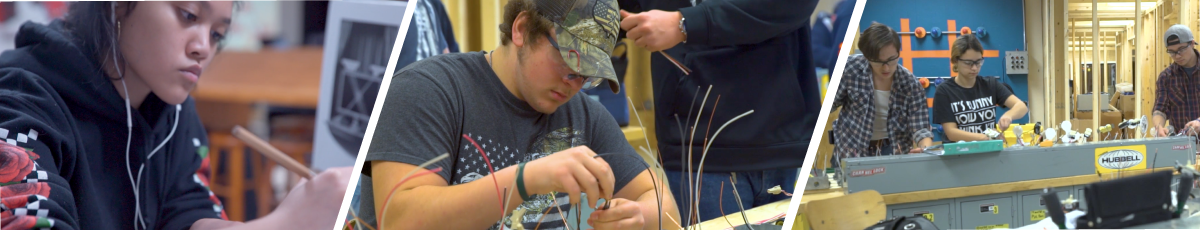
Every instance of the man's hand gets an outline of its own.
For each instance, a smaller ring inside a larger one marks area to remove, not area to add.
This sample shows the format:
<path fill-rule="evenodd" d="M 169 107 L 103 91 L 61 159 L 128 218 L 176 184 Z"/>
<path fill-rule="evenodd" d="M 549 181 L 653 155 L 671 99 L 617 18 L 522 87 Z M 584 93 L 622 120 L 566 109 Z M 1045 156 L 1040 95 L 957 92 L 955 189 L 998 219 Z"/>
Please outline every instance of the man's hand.
<path fill-rule="evenodd" d="M 569 194 L 571 204 L 578 204 L 580 200 L 580 193 L 588 193 L 589 204 L 597 204 L 597 200 L 601 198 L 612 200 L 615 184 L 615 177 L 609 164 L 586 146 L 578 146 L 543 157 L 527 163 L 523 173 L 526 190 L 529 194 L 543 194 L 553 192 L 561 192 Z"/>
<path fill-rule="evenodd" d="M 1169 135 L 1168 131 L 1165 127 L 1159 126 L 1157 127 L 1155 127 L 1155 133 L 1156 137 L 1165 137 Z"/>
<path fill-rule="evenodd" d="M 1185 131 L 1186 131 L 1188 136 L 1189 135 L 1194 135 L 1194 133 L 1199 132 L 1200 132 L 1200 121 L 1196 120 L 1194 120 L 1185 124 L 1184 132 Z"/>
<path fill-rule="evenodd" d="M 314 176 L 311 181 L 302 179 L 297 186 L 292 189 L 271 215 L 276 215 L 286 220 L 294 226 L 301 228 L 322 229 L 331 229 L 336 223 L 336 218 L 340 211 L 342 201 L 346 194 L 346 190 L 352 173 L 352 167 L 341 167 L 328 169 Z"/>
<path fill-rule="evenodd" d="M 667 11 L 655 10 L 634 14 L 622 10 L 620 13 L 622 19 L 621 24 L 621 28 L 627 31 L 627 37 L 634 41 L 634 44 L 647 50 L 653 52 L 669 49 L 686 40 L 686 36 L 680 29 L 680 21 L 682 17 L 681 13 L 676 11 Z"/>
<path fill-rule="evenodd" d="M 592 213 L 588 219 L 588 224 L 596 229 L 643 229 L 645 223 L 642 213 L 641 204 L 625 199 L 618 198 L 610 201 L 610 208 L 603 210 L 598 209 Z"/>

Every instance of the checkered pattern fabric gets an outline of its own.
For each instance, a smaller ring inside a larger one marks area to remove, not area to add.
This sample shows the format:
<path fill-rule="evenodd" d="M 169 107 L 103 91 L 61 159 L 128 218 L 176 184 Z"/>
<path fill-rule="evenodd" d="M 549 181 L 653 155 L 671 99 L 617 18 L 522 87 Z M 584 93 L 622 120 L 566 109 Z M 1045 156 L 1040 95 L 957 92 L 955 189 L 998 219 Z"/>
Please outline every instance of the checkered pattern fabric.
<path fill-rule="evenodd" d="M 18 142 L 22 144 L 26 143 L 30 140 L 37 140 L 38 136 L 38 132 L 32 129 L 25 133 L 13 133 L 16 135 L 9 136 L 10 132 L 8 129 L 0 128 L 0 141 L 2 141 L 12 145 L 18 145 Z"/>
<path fill-rule="evenodd" d="M 834 100 L 833 109 L 842 108 L 838 119 L 833 125 L 833 136 L 836 145 L 834 151 L 842 157 L 855 157 L 874 156 L 876 153 L 866 151 L 873 128 L 873 120 L 875 112 L 874 99 L 874 86 L 870 63 L 862 54 L 849 56 Z M 932 137 L 927 101 L 924 91 L 913 74 L 900 65 L 894 75 L 890 100 L 891 101 L 887 121 L 888 127 L 887 132 L 894 153 L 908 152 L 916 141 Z"/>
<path fill-rule="evenodd" d="M 5 136 L 0 136 L 4 141 L 0 142 L 0 225 L 5 229 L 48 229 L 55 228 L 56 218 L 61 218 L 63 213 L 59 212 L 57 216 L 53 215 L 55 208 L 62 210 L 58 205 L 47 199 L 53 186 L 48 173 L 35 161 L 41 157 L 26 148 L 9 144 L 15 142 L 24 144 L 31 140 L 36 140 L 37 136 L 36 131 L 20 134 L 12 134 L 18 138 L 9 138 L 7 129 L 0 129 Z M 58 226 L 62 229 L 70 229 L 70 226 Z"/>
<path fill-rule="evenodd" d="M 1157 86 L 1154 110 L 1164 112 L 1171 125 L 1177 129 L 1182 129 L 1187 122 L 1200 118 L 1200 74 L 1200 68 L 1189 73 L 1180 65 L 1172 63 L 1169 67 L 1163 70 L 1160 74 L 1156 82 Z M 1200 55 L 1199 51 L 1196 55 Z"/>

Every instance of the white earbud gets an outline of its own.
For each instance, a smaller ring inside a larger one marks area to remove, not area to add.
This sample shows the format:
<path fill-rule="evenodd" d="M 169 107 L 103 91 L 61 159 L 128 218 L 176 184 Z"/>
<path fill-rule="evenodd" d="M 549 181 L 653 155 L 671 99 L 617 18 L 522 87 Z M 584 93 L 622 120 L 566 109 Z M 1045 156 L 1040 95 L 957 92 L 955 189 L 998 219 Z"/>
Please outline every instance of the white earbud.
<path fill-rule="evenodd" d="M 139 168 L 136 178 L 133 173 L 130 158 L 130 151 L 132 135 L 132 112 L 128 89 L 121 69 L 117 57 L 117 37 L 113 35 L 110 46 L 112 54 L 114 67 L 121 82 L 124 93 L 125 111 L 126 109 L 127 140 L 125 156 L 126 156 L 126 167 L 130 180 L 135 199 L 135 205 L 134 228 L 138 230 L 138 225 L 140 224 L 141 229 L 148 229 L 141 212 L 139 184 L 140 184 L 140 177 L 146 165 L 155 154 L 170 141 L 178 127 L 179 115 L 182 109 L 182 105 L 175 105 L 175 114 L 172 129 L 164 140 L 152 150 Z M 114 25 L 119 25 L 115 17 L 116 13 L 115 7 L 117 3 L 112 3 L 111 8 L 111 19 Z M 118 30 L 117 35 L 120 35 Z"/>

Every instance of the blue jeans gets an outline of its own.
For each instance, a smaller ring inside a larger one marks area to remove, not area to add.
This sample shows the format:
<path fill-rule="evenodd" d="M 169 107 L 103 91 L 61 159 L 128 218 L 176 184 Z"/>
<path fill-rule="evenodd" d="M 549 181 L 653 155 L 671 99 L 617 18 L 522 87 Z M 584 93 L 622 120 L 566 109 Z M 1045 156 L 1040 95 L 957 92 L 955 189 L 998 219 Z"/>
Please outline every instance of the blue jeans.
<path fill-rule="evenodd" d="M 730 172 L 704 172 L 699 178 L 695 178 L 700 185 L 699 200 L 699 217 L 701 221 L 714 219 L 722 216 L 739 212 L 741 208 L 748 209 L 782 200 L 787 200 L 792 198 L 783 194 L 775 195 L 769 194 L 766 190 L 777 185 L 790 193 L 794 190 L 798 174 L 798 169 L 777 169 L 779 170 L 758 171 L 736 172 L 736 186 L 731 186 Z M 691 199 L 690 189 L 683 188 L 688 182 L 684 172 L 666 170 L 666 175 L 681 215 L 686 216 L 689 211 L 684 204 Z M 740 209 L 732 191 L 736 188 L 742 204 Z M 740 219 L 736 220 L 730 219 L 736 225 L 741 225 L 744 221 Z M 720 190 L 722 185 L 724 181 L 724 191 Z"/>

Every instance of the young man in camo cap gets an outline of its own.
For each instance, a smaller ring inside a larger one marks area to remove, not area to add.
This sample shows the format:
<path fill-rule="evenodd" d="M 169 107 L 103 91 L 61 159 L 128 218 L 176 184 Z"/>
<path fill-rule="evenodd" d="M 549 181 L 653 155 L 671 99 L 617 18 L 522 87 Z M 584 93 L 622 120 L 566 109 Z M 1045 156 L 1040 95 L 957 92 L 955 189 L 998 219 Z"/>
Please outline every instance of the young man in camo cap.
<path fill-rule="evenodd" d="M 485 229 L 578 227 L 571 215 L 581 208 L 581 200 L 594 208 L 598 203 L 608 205 L 581 217 L 583 223 L 598 229 L 627 229 L 658 228 L 660 214 L 678 217 L 674 201 L 665 190 L 660 207 L 650 170 L 629 144 L 615 121 L 602 105 L 577 93 L 607 81 L 615 91 L 617 82 L 609 57 L 618 36 L 620 18 L 615 0 L 510 0 L 504 8 L 504 20 L 500 27 L 502 45 L 494 51 L 439 55 L 411 64 L 393 77 L 369 147 L 363 172 L 371 177 L 361 182 L 363 191 L 362 216 L 374 216 L 388 206 L 386 216 L 377 216 L 386 227 L 402 226 L 406 229 Z M 408 172 L 444 153 L 450 157 L 435 162 L 425 169 L 442 168 L 441 172 L 410 178 L 390 194 Z M 665 220 L 668 229 L 679 228 Z M 506 189 L 512 194 L 497 195 Z"/>

